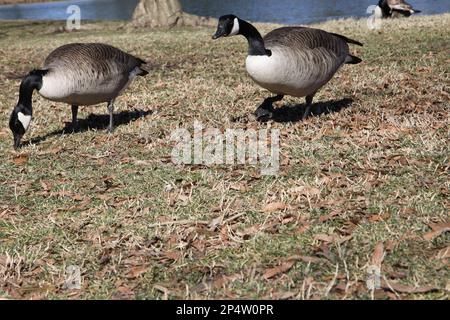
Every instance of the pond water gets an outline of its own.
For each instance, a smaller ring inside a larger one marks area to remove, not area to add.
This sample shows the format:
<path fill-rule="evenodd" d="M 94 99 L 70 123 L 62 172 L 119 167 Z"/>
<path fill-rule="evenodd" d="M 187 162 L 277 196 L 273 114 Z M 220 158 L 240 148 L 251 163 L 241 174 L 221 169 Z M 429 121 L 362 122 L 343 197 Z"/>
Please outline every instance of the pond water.
<path fill-rule="evenodd" d="M 190 13 L 206 16 L 218 17 L 224 14 L 233 13 L 244 19 L 253 21 L 292 24 L 304 24 L 332 19 L 348 17 L 360 17 L 369 16 L 366 12 L 369 5 L 377 4 L 378 0 L 260 0 L 226 0 L 181 0 L 184 10 Z M 67 8 L 71 5 L 78 5 L 81 9 L 81 16 L 83 20 L 125 20 L 130 19 L 138 0 L 79 0 L 75 1 L 68 1 L 0 6 L 0 20 L 13 20 L 17 19 L 34 20 L 64 20 L 68 17 Z M 408 0 L 412 5 L 424 14 L 434 14 L 450 12 L 450 0 Z"/>

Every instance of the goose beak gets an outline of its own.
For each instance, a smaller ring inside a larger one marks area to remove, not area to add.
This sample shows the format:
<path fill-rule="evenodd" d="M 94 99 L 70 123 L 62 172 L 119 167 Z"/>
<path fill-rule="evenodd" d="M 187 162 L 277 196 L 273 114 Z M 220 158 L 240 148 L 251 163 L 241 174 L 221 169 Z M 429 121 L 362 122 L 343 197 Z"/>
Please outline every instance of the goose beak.
<path fill-rule="evenodd" d="M 14 134 L 14 150 L 18 150 L 20 147 L 21 143 L 22 135 L 18 134 Z"/>
<path fill-rule="evenodd" d="M 226 33 L 223 28 L 218 28 L 216 32 L 212 37 L 213 40 L 215 40 L 225 36 L 226 34 Z"/>

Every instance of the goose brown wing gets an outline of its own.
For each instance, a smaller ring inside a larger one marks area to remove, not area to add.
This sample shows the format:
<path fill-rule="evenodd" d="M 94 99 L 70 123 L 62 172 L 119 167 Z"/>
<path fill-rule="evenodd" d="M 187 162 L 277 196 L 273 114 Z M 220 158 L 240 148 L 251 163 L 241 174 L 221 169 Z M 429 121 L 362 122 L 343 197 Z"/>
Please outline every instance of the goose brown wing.
<path fill-rule="evenodd" d="M 320 48 L 336 56 L 346 56 L 349 51 L 348 45 L 345 37 L 338 35 L 332 34 L 322 30 L 303 27 L 284 27 L 272 31 L 265 36 L 264 40 L 267 48 L 274 47 L 286 47 L 292 50 L 304 51 L 307 50 L 312 50 Z"/>
<path fill-rule="evenodd" d="M 413 10 L 413 7 L 409 4 L 403 0 L 388 0 L 388 4 L 391 9 L 394 10 L 405 11 L 409 11 Z"/>
<path fill-rule="evenodd" d="M 119 49 L 105 44 L 91 43 L 81 44 L 83 43 L 73 43 L 58 48 L 51 53 L 46 59 L 44 63 L 44 68 L 49 68 L 56 67 L 71 70 L 75 69 L 89 73 L 105 76 L 109 73 L 116 73 L 125 74 L 130 72 L 136 68 L 145 64 L 145 61 L 126 53 Z"/>

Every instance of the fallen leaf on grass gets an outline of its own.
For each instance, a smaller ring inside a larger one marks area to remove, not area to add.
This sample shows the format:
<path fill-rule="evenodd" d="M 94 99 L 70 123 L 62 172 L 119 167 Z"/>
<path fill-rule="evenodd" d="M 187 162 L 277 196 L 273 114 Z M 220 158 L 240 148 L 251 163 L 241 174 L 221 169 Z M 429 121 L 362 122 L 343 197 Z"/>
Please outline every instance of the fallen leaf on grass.
<path fill-rule="evenodd" d="M 402 293 L 412 294 L 423 293 L 428 293 L 437 290 L 435 287 L 431 286 L 416 287 L 408 285 L 405 285 L 401 284 L 382 281 L 382 288 L 385 290 L 390 290 L 390 291 L 394 290 L 395 292 Z"/>
<path fill-rule="evenodd" d="M 58 148 L 54 148 L 43 151 L 38 153 L 40 155 L 55 155 L 61 152 L 62 150 L 63 152 L 63 148 L 61 147 L 56 147 Z"/>
<path fill-rule="evenodd" d="M 378 267 L 380 269 L 385 256 L 384 248 L 384 244 L 381 242 L 379 242 L 375 247 L 372 257 L 372 265 Z"/>
<path fill-rule="evenodd" d="M 163 293 L 163 300 L 168 300 L 168 299 L 170 292 L 168 288 L 167 290 L 167 288 L 160 285 L 154 285 L 153 288 L 158 291 L 162 293 Z"/>
<path fill-rule="evenodd" d="M 433 230 L 429 232 L 424 235 L 423 238 L 428 241 L 430 241 L 434 239 L 444 233 L 450 231 L 450 222 L 445 222 L 447 223 L 435 224 L 431 224 L 430 226 L 432 229 Z"/>
<path fill-rule="evenodd" d="M 320 222 L 324 222 L 334 219 L 335 217 L 340 215 L 340 212 L 334 211 L 327 215 L 319 217 L 319 220 Z"/>
<path fill-rule="evenodd" d="M 288 260 L 283 262 L 278 266 L 271 268 L 268 269 L 264 272 L 263 277 L 267 280 L 271 279 L 275 277 L 280 274 L 288 272 L 294 265 L 297 262 L 294 260 Z"/>
<path fill-rule="evenodd" d="M 12 159 L 12 163 L 16 165 L 23 165 L 27 163 L 28 163 L 29 159 L 29 154 L 21 154 L 16 156 Z"/>
<path fill-rule="evenodd" d="M 296 187 L 289 190 L 289 192 L 293 194 L 297 194 L 310 197 L 319 197 L 321 193 L 320 189 L 314 187 L 306 186 L 298 186 L 300 187 Z"/>
<path fill-rule="evenodd" d="M 10 131 L 9 133 L 8 129 L 4 128 L 6 129 L 0 130 L 0 137 L 4 138 L 8 138 L 10 135 Z"/>
<path fill-rule="evenodd" d="M 311 227 L 309 223 L 306 223 L 296 229 L 295 232 L 295 233 L 302 234 L 308 231 L 310 228 Z"/>
<path fill-rule="evenodd" d="M 337 243 L 341 244 L 351 239 L 353 239 L 352 238 L 351 234 L 350 236 L 341 237 L 337 235 L 329 235 L 323 234 L 319 234 L 314 237 L 315 241 L 316 240 L 322 241 L 328 243 Z"/>
<path fill-rule="evenodd" d="M 122 286 L 118 288 L 117 289 L 113 296 L 112 295 L 112 300 L 130 300 L 135 299 L 135 295 L 134 288 L 126 286 Z"/>
<path fill-rule="evenodd" d="M 266 213 L 270 213 L 284 210 L 288 208 L 288 207 L 285 203 L 279 202 L 276 202 L 268 204 L 261 210 Z"/>
<path fill-rule="evenodd" d="M 76 194 L 69 191 L 61 190 L 62 191 L 52 192 L 50 193 L 50 197 L 65 198 L 69 198 L 77 202 L 81 202 L 81 201 L 85 200 L 84 196 L 80 195 L 81 194 Z"/>
<path fill-rule="evenodd" d="M 41 180 L 40 183 L 44 191 L 48 192 L 49 191 L 52 189 L 53 185 L 50 181 L 47 181 Z"/>
<path fill-rule="evenodd" d="M 181 259 L 183 257 L 183 253 L 181 252 L 173 251 L 169 251 L 164 253 L 164 257 L 168 258 L 169 260 L 173 260 L 175 261 Z"/>
<path fill-rule="evenodd" d="M 236 274 L 232 275 L 222 275 L 216 278 L 209 281 L 204 281 L 198 288 L 199 292 L 200 291 L 214 290 L 223 289 L 225 285 L 235 282 L 235 281 L 243 279 L 243 276 L 240 274 Z"/>
<path fill-rule="evenodd" d="M 140 277 L 142 274 L 146 273 L 149 269 L 149 267 L 147 266 L 139 266 L 133 268 L 127 273 L 126 277 L 129 279 L 134 279 Z"/>
<path fill-rule="evenodd" d="M 388 213 L 380 215 L 376 214 L 378 215 L 373 215 L 368 218 L 369 221 L 372 222 L 377 222 L 384 221 L 390 218 L 390 214 Z"/>

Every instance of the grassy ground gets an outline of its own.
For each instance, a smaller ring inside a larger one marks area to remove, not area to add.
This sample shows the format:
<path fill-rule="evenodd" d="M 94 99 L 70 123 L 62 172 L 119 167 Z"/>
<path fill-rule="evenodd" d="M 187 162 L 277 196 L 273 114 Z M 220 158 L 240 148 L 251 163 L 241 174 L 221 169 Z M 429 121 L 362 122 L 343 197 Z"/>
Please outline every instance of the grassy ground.
<path fill-rule="evenodd" d="M 369 31 L 364 20 L 321 23 L 318 27 L 364 41 L 365 48 L 354 47 L 351 51 L 364 59 L 363 65 L 347 66 L 316 96 L 316 110 L 327 111 L 303 122 L 297 120 L 304 101 L 290 98 L 279 104 L 280 121 L 261 125 L 247 117 L 268 94 L 249 79 L 244 68 L 246 42 L 240 38 L 211 41 L 212 29 L 138 30 L 131 32 L 114 23 L 98 26 L 104 29 L 70 33 L 52 33 L 57 24 L 10 22 L 0 22 L 0 138 L 0 297 L 28 299 L 61 298 L 147 298 L 151 299 L 200 298 L 340 299 L 443 299 L 448 298 L 449 282 L 448 186 L 449 90 L 449 44 L 450 14 L 385 22 L 383 31 Z M 65 122 L 70 121 L 70 107 L 34 96 L 34 121 L 25 139 L 33 142 L 18 153 L 13 152 L 8 117 L 18 98 L 19 76 L 40 65 L 45 56 L 55 47 L 73 41 L 100 41 L 116 45 L 151 62 L 151 76 L 137 81 L 117 102 L 119 129 L 111 136 L 103 130 L 107 126 L 106 106 L 81 108 L 82 132 L 64 135 Z M 174 166 L 170 160 L 171 149 L 170 133 L 179 126 L 192 128 L 195 119 L 215 128 L 280 128 L 282 156 L 279 176 L 263 177 L 256 166 Z M 82 290 L 65 290 L 66 268 L 72 265 L 82 268 Z M 382 266 L 382 289 L 371 292 L 366 288 L 367 269 L 371 264 Z M 259 27 L 268 32 L 270 26 Z"/>

